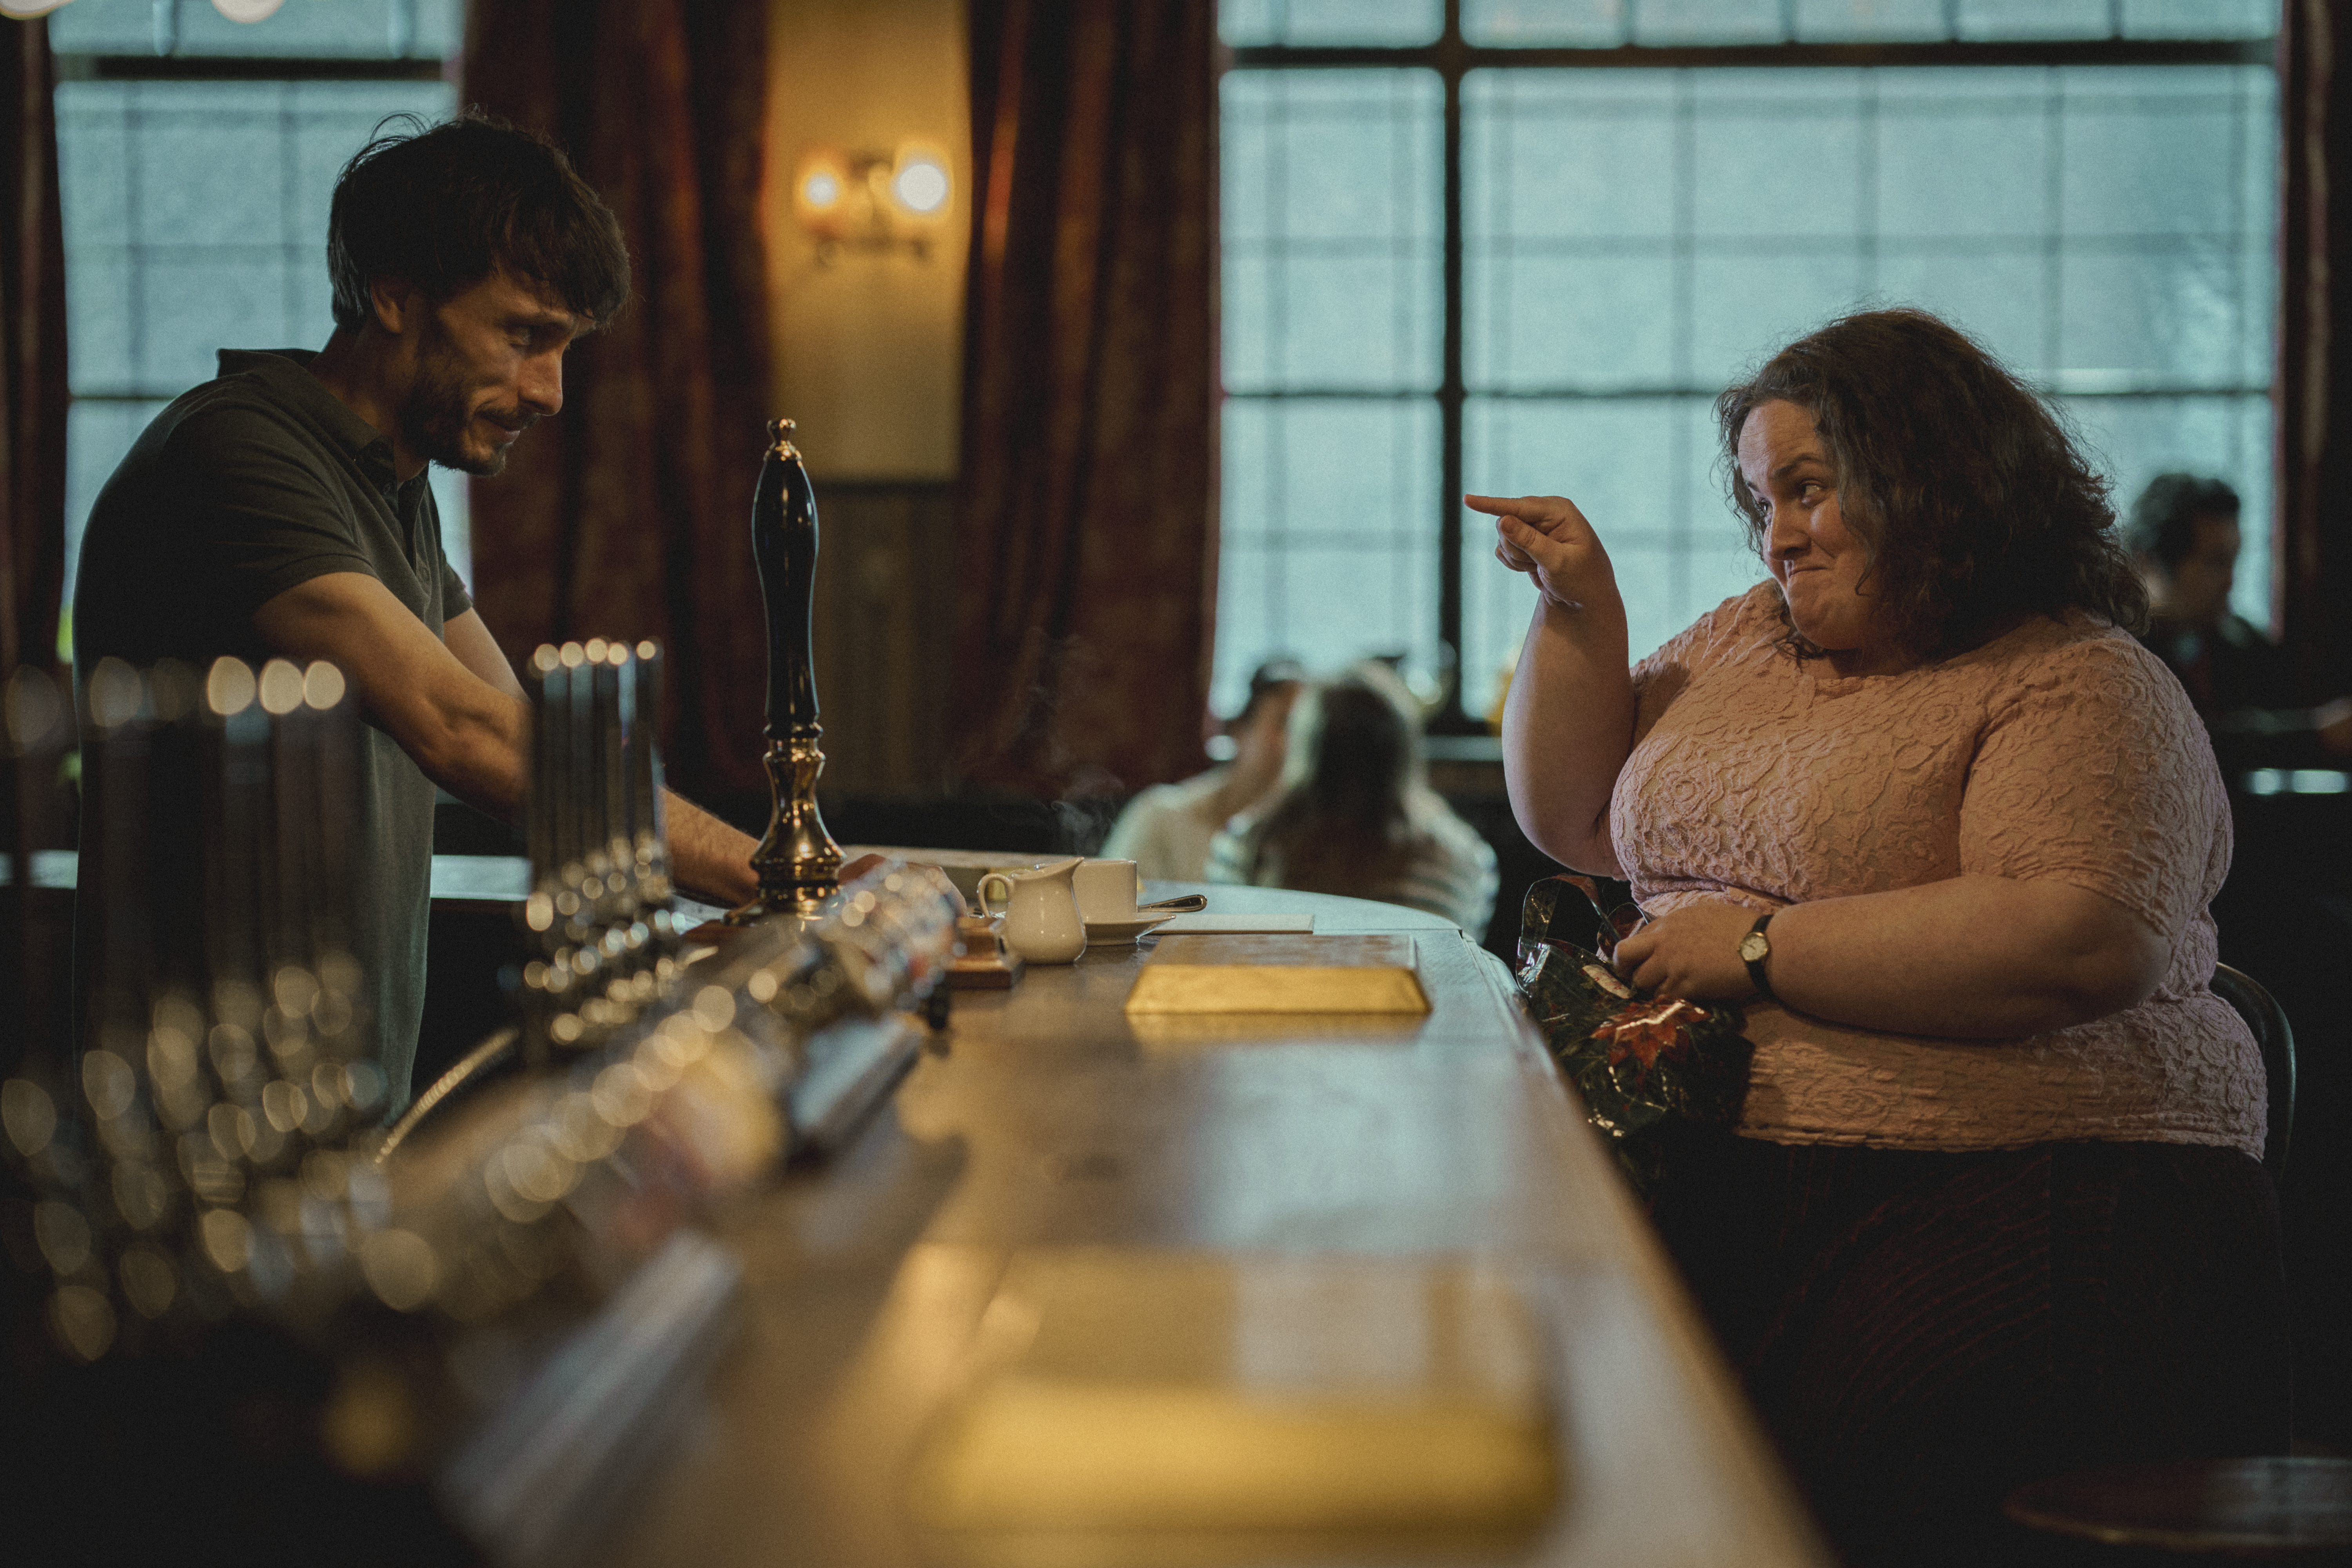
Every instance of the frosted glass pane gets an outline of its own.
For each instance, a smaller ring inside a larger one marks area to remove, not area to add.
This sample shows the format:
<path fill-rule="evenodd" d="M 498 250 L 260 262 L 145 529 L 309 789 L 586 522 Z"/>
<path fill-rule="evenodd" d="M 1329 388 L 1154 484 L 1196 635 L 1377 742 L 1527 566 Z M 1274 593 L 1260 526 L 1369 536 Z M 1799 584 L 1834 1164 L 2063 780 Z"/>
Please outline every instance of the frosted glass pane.
<path fill-rule="evenodd" d="M 1759 248 L 1746 247 L 1700 255 L 1696 260 L 1690 326 L 1692 385 L 1717 388 L 1800 336 L 1865 302 L 1859 257 L 1853 248 L 1763 254 Z"/>
<path fill-rule="evenodd" d="M 1719 45 L 1779 42 L 1787 38 L 1782 0 L 1642 0 L 1635 12 L 1634 42 L 1646 45 Z"/>
<path fill-rule="evenodd" d="M 1671 236 L 1675 231 L 1676 75 L 1662 71 L 1488 70 L 1466 75 L 1463 88 L 1466 237 L 1475 239 L 1493 235 L 1604 237 Z"/>
<path fill-rule="evenodd" d="M 2119 387 L 2158 381 L 2176 385 L 2228 385 L 2237 366 L 2239 347 L 2245 330 L 2234 248 L 2198 247 L 2069 252 L 2062 262 L 2060 362 L 2061 387 L 2073 391 L 2081 384 L 2069 376 L 2113 377 Z"/>
<path fill-rule="evenodd" d="M 1239 70 L 1227 73 L 1223 85 L 1223 118 L 1263 166 L 1257 174 L 1235 175 L 1228 195 L 1244 208 L 1237 236 L 1342 238 L 1381 237 L 1434 237 L 1442 232 L 1442 87 L 1434 72 L 1416 69 L 1301 71 Z"/>
<path fill-rule="evenodd" d="M 1278 263 L 1269 302 L 1267 384 L 1276 386 L 1434 390 L 1440 378 L 1437 354 L 1441 283 L 1434 259 L 1424 256 L 1325 256 L 1295 253 Z M 1237 379 L 1231 384 L 1239 391 L 1248 384 Z"/>
<path fill-rule="evenodd" d="M 1742 594 L 1770 575 L 1758 554 L 1742 541 L 1696 547 L 1689 552 L 1685 593 L 1688 610 L 1685 625 L 1733 596 Z M 1730 531 L 1727 517 L 1725 532 Z"/>
<path fill-rule="evenodd" d="M 2263 66 L 1477 70 L 1463 80 L 1465 483 L 1475 491 L 1570 494 L 1588 506 L 1612 545 L 1640 652 L 1761 575 L 1720 492 L 1706 407 L 1714 391 L 1797 336 L 1854 309 L 1913 303 L 1948 317 L 2018 370 L 2065 395 L 2127 487 L 2168 466 L 2228 470 L 2267 517 L 2276 90 Z M 1477 713 L 1524 631 L 1531 591 L 1492 562 L 1492 523 L 1472 514 L 1463 520 L 1463 699 Z M 1543 26 L 1639 25 L 1650 8 L 1465 0 L 1464 25 L 1535 44 Z M 1930 18 L 1903 0 L 1790 0 L 1795 25 L 1927 29 Z M 2056 8 L 1966 7 L 1969 26 L 2074 25 Z M 1268 312 L 1230 284 L 1228 324 Z M 2252 552 L 2238 598 L 2259 609 L 2265 594 Z M 1287 340 L 1271 324 L 1253 328 L 1264 361 Z"/>
<path fill-rule="evenodd" d="M 1861 162 L 1860 73 L 1842 69 L 1711 72 L 1696 108 L 1694 226 L 1698 236 L 1797 235 L 1812 240 L 1853 235 L 1860 220 Z"/>
<path fill-rule="evenodd" d="M 1223 349 L 1221 369 L 1224 387 L 1234 392 L 1275 388 L 1274 320 L 1273 294 L 1278 264 L 1266 255 L 1240 253 L 1230 242 L 1223 249 L 1220 306 Z"/>
<path fill-rule="evenodd" d="M 163 38 L 178 55 L 215 57 L 406 58 L 437 58 L 455 51 L 462 34 L 462 0 L 295 0 L 257 24 L 230 22 L 207 0 L 178 0 L 166 5 Z M 159 52 L 155 0 L 75 0 L 48 17 L 51 46 L 58 52 L 146 55 Z"/>
<path fill-rule="evenodd" d="M 2061 205 L 2063 232 L 2071 236 L 2218 235 L 2238 228 L 2233 136 L 2243 121 L 2227 77 L 2217 82 L 2210 73 L 2185 78 L 2153 70 L 2119 80 L 2105 73 L 2070 72 L 2066 77 Z"/>
<path fill-rule="evenodd" d="M 1492 47 L 1612 47 L 1627 42 L 1627 0 L 1464 0 L 1461 24 L 1464 38 L 1471 44 Z"/>
<path fill-rule="evenodd" d="M 78 393 L 173 395 L 213 375 L 218 347 L 320 347 L 331 328 L 324 241 L 333 178 L 388 112 L 413 111 L 433 120 L 449 112 L 454 90 L 443 82 L 100 82 L 66 83 L 58 91 L 61 200 L 68 220 L 68 336 L 72 384 Z"/>
<path fill-rule="evenodd" d="M 2240 291 L 2236 308 L 2242 329 L 2235 371 L 2241 385 L 2266 385 L 2275 374 L 2273 325 L 2277 307 L 2278 279 L 2274 252 L 2265 235 L 2248 234 L 2241 242 L 2236 260 Z"/>
<path fill-rule="evenodd" d="M 70 250 L 66 279 L 69 385 L 79 392 L 121 392 L 133 387 L 138 380 L 133 367 L 136 318 L 133 299 L 134 272 L 119 251 L 76 258 Z"/>
<path fill-rule="evenodd" d="M 430 482 L 439 513 L 444 552 L 471 594 L 473 584 L 470 542 L 470 476 L 437 466 L 429 468 Z"/>
<path fill-rule="evenodd" d="M 1670 546 L 1640 544 L 1628 546 L 1612 552 L 1612 563 L 1627 617 L 1629 659 L 1638 661 L 1686 626 L 1690 618 L 1678 611 L 1683 596 L 1677 591 L 1677 579 L 1687 568 L 1686 553 Z"/>
<path fill-rule="evenodd" d="M 1223 88 L 1224 237 L 1228 300 L 1223 330 L 1225 384 L 1235 391 L 1301 387 L 1433 390 L 1438 382 L 1442 310 L 1442 92 L 1432 71 L 1374 70 L 1291 73 L 1229 71 Z"/>
<path fill-rule="evenodd" d="M 1219 533 L 1223 551 L 1246 544 L 1262 544 L 1281 521 L 1279 490 L 1281 476 L 1275 467 L 1280 447 L 1276 416 L 1280 405 L 1258 399 L 1234 398 L 1228 401 L 1221 416 L 1221 501 Z"/>
<path fill-rule="evenodd" d="M 133 368 L 138 386 L 184 389 L 217 374 L 217 351 L 223 348 L 267 348 L 318 345 L 294 342 L 295 327 L 289 320 L 284 258 L 268 251 L 192 261 L 158 261 L 143 267 L 139 274 L 135 307 L 141 313 L 142 338 Z"/>
<path fill-rule="evenodd" d="M 1435 513 L 1435 405 L 1432 400 L 1291 398 L 1276 400 L 1234 399 L 1226 417 L 1243 425 L 1262 422 L 1265 459 L 1255 488 L 1244 488 L 1242 475 L 1232 476 L 1226 487 L 1227 521 L 1237 535 L 1340 544 L 1354 541 L 1382 548 L 1429 535 Z"/>
<path fill-rule="evenodd" d="M 1220 0 L 1219 28 L 1222 40 L 1235 47 L 1286 45 L 1409 47 L 1435 41 L 1444 28 L 1444 0 Z"/>
<path fill-rule="evenodd" d="M 1911 305 L 1930 310 L 1962 329 L 2021 374 L 2035 375 L 2049 367 L 2046 262 L 2038 246 L 2021 242 L 2014 248 L 1997 250 L 1980 247 L 1884 249 L 1879 258 L 1875 302 L 1886 305 Z"/>
<path fill-rule="evenodd" d="M 1957 0 L 1957 36 L 1962 40 L 2022 40 L 2059 38 L 2103 38 L 2112 36 L 2108 0 Z"/>
<path fill-rule="evenodd" d="M 2275 36 L 2280 15 L 2280 0 L 2122 0 L 2124 37 L 2130 37 L 2246 38 L 2262 39 Z"/>
<path fill-rule="evenodd" d="M 2232 589 L 2232 605 L 2237 613 L 2257 626 L 2276 634 L 2273 602 L 2276 585 L 2272 457 L 2274 436 L 2273 412 L 2268 398 L 2241 397 L 2234 400 L 2238 428 L 2233 452 L 2240 454 L 2234 482 L 2242 497 L 2242 549 Z"/>
<path fill-rule="evenodd" d="M 1639 539 L 1657 542 L 1671 538 L 1680 526 L 1693 458 L 1703 468 L 1706 452 L 1687 450 L 1687 432 L 1680 417 L 1685 399 L 1653 396 L 1618 399 L 1472 399 L 1465 418 L 1465 488 L 1489 495 L 1564 495 L 1577 503 L 1610 549 Z M 1486 535 L 1481 547 L 1492 551 L 1494 524 L 1490 520 L 1475 525 Z"/>
<path fill-rule="evenodd" d="M 46 17 L 50 48 L 58 53 L 146 54 L 155 50 L 156 35 L 153 0 L 75 0 Z"/>
<path fill-rule="evenodd" d="M 55 97 L 58 144 L 60 204 L 66 243 L 69 249 L 125 244 L 130 235 L 130 132 L 123 112 L 127 89 L 121 84 L 77 82 L 59 85 Z"/>
<path fill-rule="evenodd" d="M 1895 42 L 1941 40 L 1948 37 L 1945 0 L 1795 0 L 1796 38 L 1808 42 Z"/>
<path fill-rule="evenodd" d="M 1947 237 L 2040 237 L 2051 225 L 2045 171 L 2051 149 L 2051 119 L 2043 112 L 2048 73 L 2030 68 L 1998 72 L 2009 90 L 1991 94 L 1983 81 L 1969 84 L 1975 90 L 1931 91 L 1928 84 L 1905 81 L 1912 73 L 1880 73 L 1874 197 L 1879 231 L 1885 236 Z M 1958 90 L 1957 73 L 1938 72 L 1937 85 Z"/>
<path fill-rule="evenodd" d="M 1250 671 L 1267 658 L 1286 653 L 1323 668 L 1372 653 L 1402 651 L 1423 674 L 1435 668 L 1438 416 L 1433 400 L 1234 399 L 1225 405 L 1218 619 L 1213 707 L 1227 712 L 1239 707 Z"/>
<path fill-rule="evenodd" d="M 1494 247 L 1475 247 L 1465 258 L 1465 381 L 1475 390 L 1613 389 L 1668 386 L 1675 378 L 1673 259 L 1669 250 L 1626 248 L 1622 254 L 1498 254 Z"/>
<path fill-rule="evenodd" d="M 133 243 L 142 246 L 214 246 L 274 242 L 288 230 L 281 146 L 280 92 L 275 87 L 257 90 L 239 84 L 221 89 L 164 94 L 142 92 L 131 107 L 133 154 Z"/>
<path fill-rule="evenodd" d="M 2234 487 L 2241 495 L 2243 542 L 2232 598 L 2233 608 L 2259 626 L 2269 626 L 2272 427 L 2267 396 L 2248 395 L 2165 398 L 2072 397 L 2060 400 L 2113 483 L 2113 503 L 2121 514 L 2152 479 L 2167 471 L 2184 471 L 2221 478 Z"/>

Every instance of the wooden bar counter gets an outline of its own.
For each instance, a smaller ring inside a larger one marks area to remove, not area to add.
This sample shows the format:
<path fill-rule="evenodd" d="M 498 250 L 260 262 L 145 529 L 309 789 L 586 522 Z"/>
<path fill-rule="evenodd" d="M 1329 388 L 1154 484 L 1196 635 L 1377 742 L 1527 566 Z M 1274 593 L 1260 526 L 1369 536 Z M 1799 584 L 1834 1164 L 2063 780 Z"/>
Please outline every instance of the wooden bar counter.
<path fill-rule="evenodd" d="M 1273 890 L 1212 888 L 1212 912 L 1312 911 L 1318 932 L 1410 932 L 1433 1010 L 1423 1018 L 1268 1017 L 1131 1026 L 1121 1006 L 1150 945 L 1090 949 L 1074 966 L 1033 966 L 1013 992 L 958 992 L 952 1024 L 847 1152 L 826 1166 L 793 1171 L 726 1215 L 719 1232 L 744 1262 L 746 1323 L 663 1469 L 615 1511 L 604 1560 L 622 1564 L 879 1564 L 957 1563 L 971 1553 L 919 1527 L 908 1501 L 910 1456 L 958 1383 L 996 1286 L 1017 1258 L 1073 1247 L 1388 1258 L 1472 1258 L 1512 1281 L 1549 1343 L 1561 1464 L 1559 1499 L 1542 1530 L 1496 1549 L 1397 1540 L 1340 1552 L 1303 1540 L 1276 1553 L 1285 1562 L 1799 1564 L 1828 1560 L 1651 1235 L 1513 1002 L 1505 968 L 1443 921 L 1394 906 Z M 1203 1551 L 1197 1544 L 1168 1561 L 1263 1561 L 1264 1550 Z M 1137 1561 L 1083 1552 L 1055 1561 Z"/>

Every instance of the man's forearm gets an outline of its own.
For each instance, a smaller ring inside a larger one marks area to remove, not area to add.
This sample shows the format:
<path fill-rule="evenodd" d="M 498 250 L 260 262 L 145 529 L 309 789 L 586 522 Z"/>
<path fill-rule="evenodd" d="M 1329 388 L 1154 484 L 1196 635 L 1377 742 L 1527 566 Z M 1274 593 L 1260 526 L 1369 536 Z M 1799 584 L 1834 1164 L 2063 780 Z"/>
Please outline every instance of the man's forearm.
<path fill-rule="evenodd" d="M 757 845 L 754 839 L 671 791 L 664 791 L 667 829 L 674 878 L 682 889 L 700 900 L 730 908 L 747 902 L 756 894 L 758 884 L 749 860 Z"/>

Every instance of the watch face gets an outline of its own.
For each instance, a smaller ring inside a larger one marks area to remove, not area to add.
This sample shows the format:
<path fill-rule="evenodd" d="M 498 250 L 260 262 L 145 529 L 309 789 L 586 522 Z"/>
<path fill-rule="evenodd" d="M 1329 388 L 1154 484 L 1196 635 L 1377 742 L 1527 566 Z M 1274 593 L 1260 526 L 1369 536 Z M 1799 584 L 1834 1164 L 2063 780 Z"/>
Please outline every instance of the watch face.
<path fill-rule="evenodd" d="M 1751 963 L 1762 961 L 1768 957 L 1770 950 L 1768 938 L 1763 932 L 1750 931 L 1743 937 L 1739 944 L 1738 952 L 1743 961 Z"/>

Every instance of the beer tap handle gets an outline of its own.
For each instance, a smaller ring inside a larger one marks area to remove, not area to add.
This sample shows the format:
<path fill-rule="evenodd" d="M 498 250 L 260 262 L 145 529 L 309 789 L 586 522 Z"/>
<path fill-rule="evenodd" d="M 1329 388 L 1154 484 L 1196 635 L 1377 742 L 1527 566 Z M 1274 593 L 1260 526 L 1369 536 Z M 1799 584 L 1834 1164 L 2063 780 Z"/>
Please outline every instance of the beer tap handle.
<path fill-rule="evenodd" d="M 811 630 L 819 535 L 816 508 L 805 463 L 789 438 L 793 423 L 786 418 L 772 423 L 753 500 L 752 541 L 769 634 L 765 767 L 772 785 L 772 809 L 769 828 L 751 859 L 760 885 L 756 900 L 729 913 L 728 921 L 740 925 L 769 914 L 814 915 L 837 890 L 842 854 L 824 828 L 814 789 L 824 763 L 814 674 Z"/>

